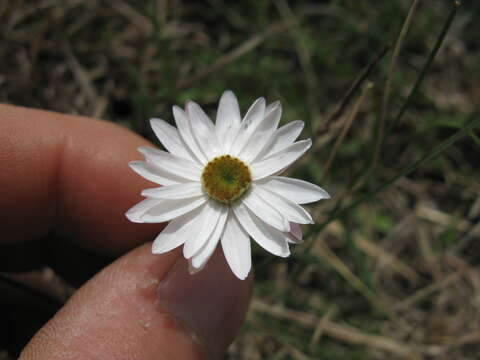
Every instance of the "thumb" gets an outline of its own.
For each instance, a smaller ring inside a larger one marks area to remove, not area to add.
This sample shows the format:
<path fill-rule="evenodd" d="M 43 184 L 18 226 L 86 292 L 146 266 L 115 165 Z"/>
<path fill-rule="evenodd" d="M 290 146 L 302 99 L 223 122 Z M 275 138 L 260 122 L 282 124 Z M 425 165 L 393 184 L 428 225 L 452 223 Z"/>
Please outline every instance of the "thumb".
<path fill-rule="evenodd" d="M 101 359 L 203 359 L 220 358 L 236 335 L 243 321 L 250 298 L 252 279 L 238 280 L 230 271 L 222 253 L 218 249 L 202 271 L 194 275 L 189 275 L 187 262 L 177 251 L 162 255 L 151 255 L 150 244 L 146 244 L 129 253 L 107 267 L 79 289 L 63 308 L 36 334 L 21 354 L 20 359 L 52 360 L 61 359 L 91 359 L 101 355 Z"/>

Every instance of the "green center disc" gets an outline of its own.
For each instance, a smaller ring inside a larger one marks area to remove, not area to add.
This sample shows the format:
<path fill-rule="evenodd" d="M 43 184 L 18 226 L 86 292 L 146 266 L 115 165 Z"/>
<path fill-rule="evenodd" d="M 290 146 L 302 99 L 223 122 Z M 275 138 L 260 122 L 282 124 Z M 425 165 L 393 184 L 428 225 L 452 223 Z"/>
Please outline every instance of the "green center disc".
<path fill-rule="evenodd" d="M 209 196 L 218 201 L 225 204 L 230 204 L 237 199 L 249 188 L 252 181 L 250 171 L 247 165 L 242 161 L 229 155 L 224 155 L 211 160 L 205 167 L 201 177 L 202 185 Z"/>

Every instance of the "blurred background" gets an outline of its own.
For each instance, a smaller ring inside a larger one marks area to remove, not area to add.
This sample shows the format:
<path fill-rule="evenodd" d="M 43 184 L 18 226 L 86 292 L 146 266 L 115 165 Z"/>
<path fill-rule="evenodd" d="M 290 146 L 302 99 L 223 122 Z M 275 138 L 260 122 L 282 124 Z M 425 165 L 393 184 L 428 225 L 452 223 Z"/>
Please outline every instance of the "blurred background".
<path fill-rule="evenodd" d="M 285 0 L 245 1 L 125 0 L 0 0 L 0 102 L 95 117 L 123 125 L 155 142 L 147 120 L 154 115 L 172 122 L 171 106 L 193 99 L 213 116 L 221 93 L 229 88 L 238 95 L 243 113 L 258 96 L 283 102 L 283 123 L 300 118 L 307 123 L 301 138 L 313 137 L 314 148 L 289 171 L 289 175 L 320 184 L 333 198 L 310 207 L 318 225 L 305 228 L 305 243 L 294 247 L 290 259 L 274 258 L 259 248 L 254 249 L 256 287 L 247 322 L 229 352 L 228 359 L 480 359 L 480 262 L 479 133 L 471 124 L 476 121 L 480 91 L 479 2 L 424 1 Z M 0 359 L 14 359 L 22 345 L 58 307 L 37 291 L 40 284 L 18 284 L 12 276 L 0 278 L 0 302 L 3 325 L 0 330 Z M 41 275 L 69 293 L 73 289 L 45 269 Z"/>

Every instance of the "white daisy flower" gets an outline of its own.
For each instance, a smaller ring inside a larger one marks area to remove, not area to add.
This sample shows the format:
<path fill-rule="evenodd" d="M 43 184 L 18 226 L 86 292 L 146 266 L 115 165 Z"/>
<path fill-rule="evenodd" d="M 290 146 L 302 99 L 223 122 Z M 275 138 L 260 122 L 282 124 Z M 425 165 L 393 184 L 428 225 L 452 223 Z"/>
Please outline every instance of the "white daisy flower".
<path fill-rule="evenodd" d="M 241 279 L 245 279 L 251 270 L 251 256 L 250 237 L 262 247 L 276 256 L 289 257 L 289 243 L 300 243 L 302 235 L 299 224 L 312 224 L 313 220 L 309 213 L 299 205 L 329 198 L 328 192 L 315 185 L 301 180 L 277 176 L 311 147 L 311 139 L 294 142 L 304 127 L 303 121 L 294 121 L 277 129 L 282 111 L 280 103 L 276 102 L 266 106 L 264 97 L 255 101 L 242 120 L 237 99 L 232 91 L 226 91 L 220 99 L 215 125 L 196 102 L 188 101 L 185 111 L 177 106 L 172 107 L 177 129 L 161 119 L 151 119 L 151 125 L 156 135 L 167 151 L 146 147 L 138 148 L 147 160 L 130 162 L 131 168 L 144 178 L 162 186 L 141 191 L 145 199 L 130 209 L 125 215 L 133 222 L 146 223 L 170 222 L 153 242 L 152 250 L 153 254 L 161 254 L 183 245 L 183 254 L 189 261 L 191 272 L 198 271 L 204 266 L 220 241 L 227 262 L 234 274 Z"/>

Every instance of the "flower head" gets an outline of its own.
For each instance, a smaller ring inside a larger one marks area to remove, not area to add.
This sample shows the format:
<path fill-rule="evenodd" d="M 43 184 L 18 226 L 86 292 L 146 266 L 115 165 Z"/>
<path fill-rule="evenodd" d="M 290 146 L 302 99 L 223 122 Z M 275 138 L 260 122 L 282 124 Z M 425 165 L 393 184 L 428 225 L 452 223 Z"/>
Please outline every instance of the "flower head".
<path fill-rule="evenodd" d="M 239 279 L 246 279 L 251 269 L 250 237 L 262 247 L 276 256 L 286 257 L 290 254 L 289 243 L 301 243 L 302 234 L 299 224 L 313 224 L 310 214 L 300 205 L 329 198 L 328 192 L 315 185 L 301 180 L 277 176 L 310 148 L 311 140 L 295 141 L 303 128 L 303 121 L 294 121 L 277 129 L 282 112 L 280 102 L 275 102 L 267 106 L 263 98 L 256 100 L 242 120 L 237 99 L 232 91 L 226 91 L 220 99 L 215 125 L 195 102 L 187 102 L 185 111 L 176 106 L 172 107 L 177 128 L 160 119 L 151 119 L 151 125 L 156 135 L 167 151 L 144 147 L 138 148 L 147 161 L 135 161 L 130 163 L 131 168 L 146 179 L 163 186 L 144 190 L 141 194 L 147 198 L 128 210 L 126 216 L 133 222 L 148 223 L 169 222 L 153 243 L 152 250 L 153 254 L 161 254 L 183 245 L 183 255 L 189 260 L 191 271 L 198 271 L 204 266 L 220 242 L 230 268 Z"/>

